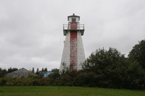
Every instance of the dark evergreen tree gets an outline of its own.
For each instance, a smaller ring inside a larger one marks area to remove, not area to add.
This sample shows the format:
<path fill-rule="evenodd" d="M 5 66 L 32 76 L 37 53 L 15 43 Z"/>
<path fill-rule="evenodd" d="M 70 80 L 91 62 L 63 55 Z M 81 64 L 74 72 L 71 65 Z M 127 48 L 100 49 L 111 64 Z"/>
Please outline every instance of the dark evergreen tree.
<path fill-rule="evenodd" d="M 39 68 L 37 68 L 36 73 L 38 76 L 39 72 Z"/>
<path fill-rule="evenodd" d="M 18 70 L 17 68 L 10 68 L 12 67 L 8 68 L 8 73 Z"/>
<path fill-rule="evenodd" d="M 13 72 L 14 71 L 18 70 L 18 68 L 13 68 Z"/>
<path fill-rule="evenodd" d="M 34 66 L 32 69 L 32 73 L 34 73 Z"/>
<path fill-rule="evenodd" d="M 41 71 L 44 72 L 44 68 L 43 67 Z"/>
<path fill-rule="evenodd" d="M 10 68 L 8 68 L 8 73 L 13 72 L 13 70 L 10 66 Z"/>
<path fill-rule="evenodd" d="M 47 72 L 47 68 L 45 68 L 44 71 Z"/>

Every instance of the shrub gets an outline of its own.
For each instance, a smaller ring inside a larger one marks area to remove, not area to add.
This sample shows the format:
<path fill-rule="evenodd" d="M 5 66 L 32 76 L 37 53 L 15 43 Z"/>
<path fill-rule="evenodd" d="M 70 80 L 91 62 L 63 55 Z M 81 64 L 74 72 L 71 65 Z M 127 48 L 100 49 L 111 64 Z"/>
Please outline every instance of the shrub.
<path fill-rule="evenodd" d="M 82 73 L 78 75 L 74 78 L 74 85 L 79 86 L 96 86 L 97 81 L 96 83 L 97 75 L 92 72 L 88 72 L 90 73 Z"/>
<path fill-rule="evenodd" d="M 1 78 L 0 81 L 0 86 L 2 86 L 6 85 L 7 79 L 5 78 Z"/>

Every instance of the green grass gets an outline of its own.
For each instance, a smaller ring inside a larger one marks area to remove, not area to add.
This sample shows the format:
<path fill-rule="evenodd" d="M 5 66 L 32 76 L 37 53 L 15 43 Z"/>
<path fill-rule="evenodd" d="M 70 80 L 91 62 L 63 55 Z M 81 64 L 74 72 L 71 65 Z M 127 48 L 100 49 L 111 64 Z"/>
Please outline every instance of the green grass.
<path fill-rule="evenodd" d="M 97 88 L 81 87 L 70 87 L 54 86 L 0 86 L 0 96 L 145 96 L 145 91 L 136 91 L 130 90 L 114 89 Z"/>

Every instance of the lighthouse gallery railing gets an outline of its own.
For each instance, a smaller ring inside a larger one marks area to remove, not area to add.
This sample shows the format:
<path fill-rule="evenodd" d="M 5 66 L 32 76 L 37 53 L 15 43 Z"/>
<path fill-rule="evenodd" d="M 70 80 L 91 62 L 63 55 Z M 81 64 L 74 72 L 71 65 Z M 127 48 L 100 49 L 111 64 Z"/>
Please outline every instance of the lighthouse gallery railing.
<path fill-rule="evenodd" d="M 80 30 L 84 30 L 84 26 L 85 28 L 84 24 L 77 24 L 77 28 L 77 29 L 76 28 L 76 27 L 74 28 L 69 24 L 63 24 L 63 30 L 71 30 L 72 29 Z M 70 27 L 71 27 L 71 28 L 70 29 Z"/>

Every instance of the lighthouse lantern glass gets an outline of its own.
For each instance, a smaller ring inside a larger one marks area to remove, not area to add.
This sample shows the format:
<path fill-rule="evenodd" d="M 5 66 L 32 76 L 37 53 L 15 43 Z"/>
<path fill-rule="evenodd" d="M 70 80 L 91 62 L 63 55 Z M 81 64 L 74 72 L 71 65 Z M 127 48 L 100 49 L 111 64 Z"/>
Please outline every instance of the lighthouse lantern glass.
<path fill-rule="evenodd" d="M 71 22 L 79 22 L 79 17 L 69 17 L 68 21 Z"/>
<path fill-rule="evenodd" d="M 76 18 L 72 18 L 72 22 L 76 22 Z"/>

